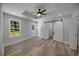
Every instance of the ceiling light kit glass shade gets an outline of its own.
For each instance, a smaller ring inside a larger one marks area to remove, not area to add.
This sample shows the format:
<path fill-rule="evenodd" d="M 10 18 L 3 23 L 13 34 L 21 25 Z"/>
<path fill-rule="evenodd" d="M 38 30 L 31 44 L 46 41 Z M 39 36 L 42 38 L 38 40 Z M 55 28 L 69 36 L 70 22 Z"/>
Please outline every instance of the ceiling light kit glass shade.
<path fill-rule="evenodd" d="M 39 14 L 38 12 L 37 16 L 41 16 L 40 12 Z"/>

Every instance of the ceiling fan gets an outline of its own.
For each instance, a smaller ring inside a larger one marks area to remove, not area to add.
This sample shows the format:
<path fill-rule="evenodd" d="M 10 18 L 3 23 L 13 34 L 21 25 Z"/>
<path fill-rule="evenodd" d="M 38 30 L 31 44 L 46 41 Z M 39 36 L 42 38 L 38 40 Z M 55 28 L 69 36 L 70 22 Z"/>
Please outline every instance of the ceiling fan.
<path fill-rule="evenodd" d="M 41 16 L 40 17 L 43 15 L 48 15 L 44 12 L 46 12 L 46 9 L 42 10 L 43 9 L 37 9 L 37 12 L 35 12 L 37 16 Z"/>

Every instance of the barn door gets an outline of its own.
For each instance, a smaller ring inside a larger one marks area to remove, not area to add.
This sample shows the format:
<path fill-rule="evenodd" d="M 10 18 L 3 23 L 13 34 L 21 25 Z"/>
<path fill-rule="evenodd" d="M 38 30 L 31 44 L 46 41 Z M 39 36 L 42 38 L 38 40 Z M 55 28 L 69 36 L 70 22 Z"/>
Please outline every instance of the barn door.
<path fill-rule="evenodd" d="M 57 22 L 55 22 L 54 25 L 54 40 L 56 40 L 62 42 L 63 42 L 63 22 L 59 21 Z"/>

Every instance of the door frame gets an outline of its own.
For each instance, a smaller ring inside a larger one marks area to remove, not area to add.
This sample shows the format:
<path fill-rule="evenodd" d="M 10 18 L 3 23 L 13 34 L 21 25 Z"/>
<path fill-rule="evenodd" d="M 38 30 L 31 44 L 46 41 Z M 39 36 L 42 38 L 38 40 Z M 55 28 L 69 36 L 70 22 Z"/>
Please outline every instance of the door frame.
<path fill-rule="evenodd" d="M 77 24 L 77 34 L 75 35 L 77 38 L 77 55 L 79 55 L 79 36 L 78 38 L 79 34 L 79 21 Z"/>
<path fill-rule="evenodd" d="M 78 22 L 79 16 L 77 17 L 75 17 L 76 23 L 77 28 L 75 36 L 77 39 L 77 47 L 76 45 L 77 51 L 77 55 L 79 55 L 79 45 L 78 47 L 79 43 L 78 40 L 79 42 L 78 34 L 79 36 L 78 31 L 79 33 L 79 20 Z"/>
<path fill-rule="evenodd" d="M 1 49 L 1 56 L 4 56 L 4 50 L 3 37 L 3 15 L 2 8 L 2 4 L 0 2 L 0 10 L 1 8 L 0 13 L 0 37 Z"/>

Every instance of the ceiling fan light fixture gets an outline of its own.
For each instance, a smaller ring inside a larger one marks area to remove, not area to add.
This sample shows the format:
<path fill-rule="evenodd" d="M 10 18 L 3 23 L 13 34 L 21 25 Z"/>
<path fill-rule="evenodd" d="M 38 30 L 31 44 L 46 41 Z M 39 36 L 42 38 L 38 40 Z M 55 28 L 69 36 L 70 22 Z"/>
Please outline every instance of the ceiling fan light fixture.
<path fill-rule="evenodd" d="M 38 12 L 37 16 L 41 16 L 40 12 L 39 14 Z"/>

